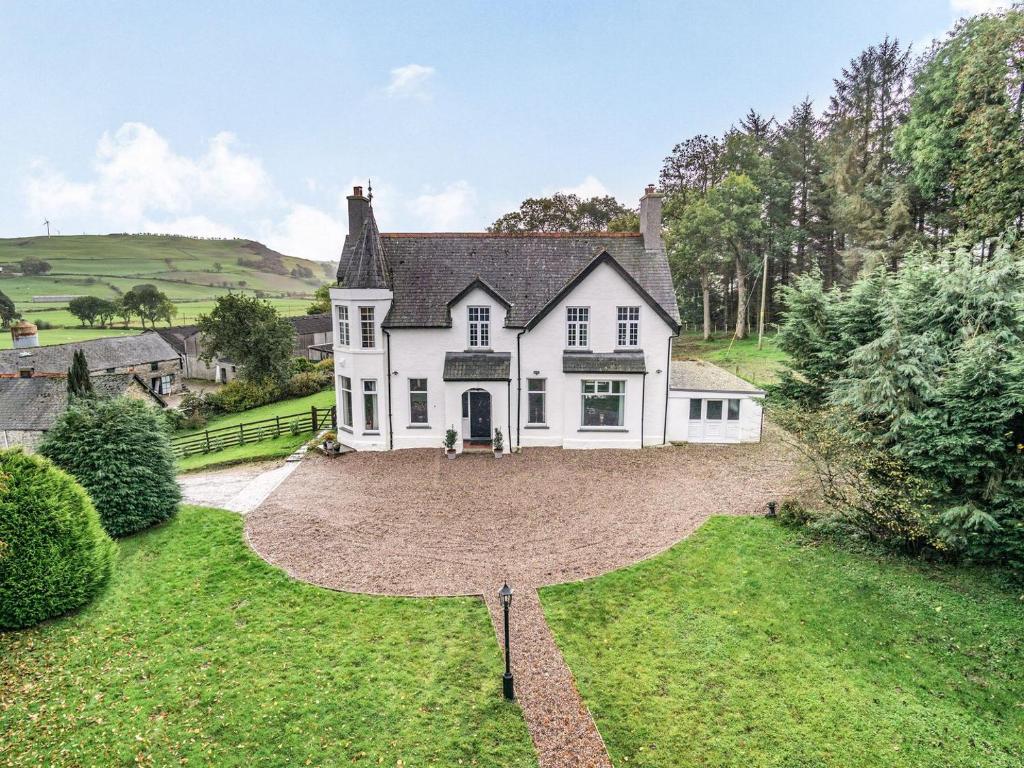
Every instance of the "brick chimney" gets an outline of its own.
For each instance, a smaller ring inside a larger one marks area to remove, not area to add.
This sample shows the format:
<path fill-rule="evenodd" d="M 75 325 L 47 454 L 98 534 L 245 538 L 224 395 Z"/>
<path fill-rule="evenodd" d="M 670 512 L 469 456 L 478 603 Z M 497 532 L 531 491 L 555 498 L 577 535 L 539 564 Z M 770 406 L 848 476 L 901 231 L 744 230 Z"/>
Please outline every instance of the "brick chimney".
<path fill-rule="evenodd" d="M 647 184 L 644 195 L 640 200 L 639 216 L 640 224 L 640 231 L 643 237 L 645 248 L 649 250 L 664 250 L 664 244 L 662 236 L 662 195 L 656 191 L 654 184 Z"/>
<path fill-rule="evenodd" d="M 364 195 L 362 186 L 354 186 L 353 190 L 353 194 L 347 197 L 348 207 L 349 236 L 354 239 L 359 234 L 368 215 L 369 215 L 370 203 L 369 199 Z"/>

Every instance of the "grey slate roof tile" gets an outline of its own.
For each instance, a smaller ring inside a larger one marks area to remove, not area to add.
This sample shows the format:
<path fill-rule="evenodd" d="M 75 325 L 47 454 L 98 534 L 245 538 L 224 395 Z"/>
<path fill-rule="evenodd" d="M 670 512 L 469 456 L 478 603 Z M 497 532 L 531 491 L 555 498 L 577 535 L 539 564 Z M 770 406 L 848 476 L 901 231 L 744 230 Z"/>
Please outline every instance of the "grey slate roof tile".
<path fill-rule="evenodd" d="M 670 389 L 674 390 L 764 394 L 763 390 L 717 366 L 703 361 L 672 360 L 670 372 Z"/>
<path fill-rule="evenodd" d="M 385 321 L 386 327 L 445 327 L 450 321 L 446 304 L 478 278 L 511 304 L 506 325 L 522 328 L 574 278 L 604 251 L 614 258 L 671 318 L 679 322 L 678 306 L 665 252 L 645 249 L 642 236 L 634 233 L 533 233 L 511 234 L 483 233 L 377 233 L 372 212 L 358 237 L 346 237 L 337 274 L 340 287 L 390 288 L 394 293 L 393 305 Z"/>
<path fill-rule="evenodd" d="M 107 337 L 86 341 L 21 349 L 0 350 L 0 374 L 16 374 L 21 368 L 32 367 L 38 373 L 66 374 L 70 367 L 75 350 L 80 349 L 84 352 L 90 371 L 102 371 L 108 368 L 143 365 L 148 363 L 179 359 L 179 353 L 159 334 L 152 331 L 133 336 Z"/>
<path fill-rule="evenodd" d="M 443 376 L 443 381 L 510 381 L 510 366 L 511 354 L 507 352 L 446 352 Z"/>
<path fill-rule="evenodd" d="M 67 406 L 68 398 L 66 377 L 34 377 L 30 378 L 0 378 L 0 430 L 44 431 L 50 429 Z M 148 387 L 132 373 L 91 376 L 94 390 L 99 397 L 116 397 L 124 394 L 136 383 L 148 391 Z M 158 396 L 153 395 L 154 401 L 164 404 Z"/>
<path fill-rule="evenodd" d="M 565 351 L 563 355 L 563 372 L 568 373 L 621 374 L 641 374 L 646 372 L 644 353 L 640 351 L 601 353 Z"/>

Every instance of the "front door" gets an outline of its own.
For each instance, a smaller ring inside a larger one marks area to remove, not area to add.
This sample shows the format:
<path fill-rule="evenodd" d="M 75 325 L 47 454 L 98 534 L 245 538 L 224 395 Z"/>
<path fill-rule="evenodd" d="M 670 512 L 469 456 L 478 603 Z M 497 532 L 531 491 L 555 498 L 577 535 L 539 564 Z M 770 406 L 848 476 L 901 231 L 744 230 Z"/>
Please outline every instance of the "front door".
<path fill-rule="evenodd" d="M 491 398 L 490 393 L 483 391 L 469 391 L 469 400 L 470 440 L 475 441 L 489 442 L 491 438 Z"/>

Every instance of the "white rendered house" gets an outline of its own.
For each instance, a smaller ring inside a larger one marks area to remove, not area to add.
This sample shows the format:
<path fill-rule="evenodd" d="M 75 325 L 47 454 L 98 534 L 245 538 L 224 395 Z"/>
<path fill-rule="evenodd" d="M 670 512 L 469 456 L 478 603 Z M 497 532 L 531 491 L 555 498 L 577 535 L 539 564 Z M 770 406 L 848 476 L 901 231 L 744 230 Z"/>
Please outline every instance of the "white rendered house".
<path fill-rule="evenodd" d="M 358 186 L 348 199 L 349 227 L 339 265 L 337 287 L 331 289 L 339 441 L 360 451 L 440 446 L 449 426 L 458 432 L 457 448 L 488 443 L 500 428 L 507 451 L 532 446 L 635 448 L 676 440 L 733 441 L 705 429 L 691 431 L 688 419 L 671 423 L 681 379 L 671 382 L 671 342 L 680 329 L 677 302 L 661 236 L 661 198 L 650 185 L 640 203 L 641 233 L 379 233 L 369 200 Z M 748 421 L 756 416 L 757 431 L 722 428 L 738 442 L 760 438 L 760 406 L 735 411 Z M 726 403 L 723 413 L 731 419 L 735 409 Z"/>

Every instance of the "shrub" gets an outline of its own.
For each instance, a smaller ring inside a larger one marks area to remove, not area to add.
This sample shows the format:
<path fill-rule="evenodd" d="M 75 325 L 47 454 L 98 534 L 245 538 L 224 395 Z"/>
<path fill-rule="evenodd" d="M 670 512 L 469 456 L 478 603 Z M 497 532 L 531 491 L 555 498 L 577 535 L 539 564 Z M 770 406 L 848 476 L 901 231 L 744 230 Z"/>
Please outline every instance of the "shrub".
<path fill-rule="evenodd" d="M 292 376 L 299 373 L 309 372 L 314 370 L 314 363 L 306 358 L 296 356 L 291 359 L 289 371 Z"/>
<path fill-rule="evenodd" d="M 85 491 L 73 478 L 42 457 L 25 455 L 21 450 L 0 451 L 0 629 L 14 629 L 28 626 L 82 607 L 94 598 L 109 577 L 115 554 L 115 546 L 101 526 L 97 512 Z"/>
<path fill-rule="evenodd" d="M 321 360 L 314 364 L 314 368 L 317 370 L 324 371 L 329 377 L 333 377 L 334 371 L 334 362 L 333 358 L 327 358 L 322 360 Z"/>
<path fill-rule="evenodd" d="M 294 374 L 288 381 L 285 388 L 286 392 L 289 397 L 305 397 L 316 393 L 322 390 L 330 384 L 330 378 L 325 378 L 322 372 L 312 370 L 307 372 Z"/>
<path fill-rule="evenodd" d="M 802 527 L 807 526 L 815 520 L 815 514 L 802 503 L 795 499 L 791 499 L 787 498 L 782 501 L 779 507 L 777 515 L 780 523 L 787 526 Z"/>
<path fill-rule="evenodd" d="M 174 513 L 180 500 L 180 491 L 175 479 L 174 460 L 165 421 L 158 412 L 140 401 L 126 398 L 75 401 L 47 434 L 39 451 L 78 479 L 91 496 L 104 527 L 112 536 L 121 537 L 166 520 Z"/>
<path fill-rule="evenodd" d="M 282 389 L 272 382 L 249 382 L 241 379 L 237 379 L 230 382 L 218 391 L 207 394 L 205 400 L 212 413 L 236 413 L 278 401 L 282 398 Z"/>

